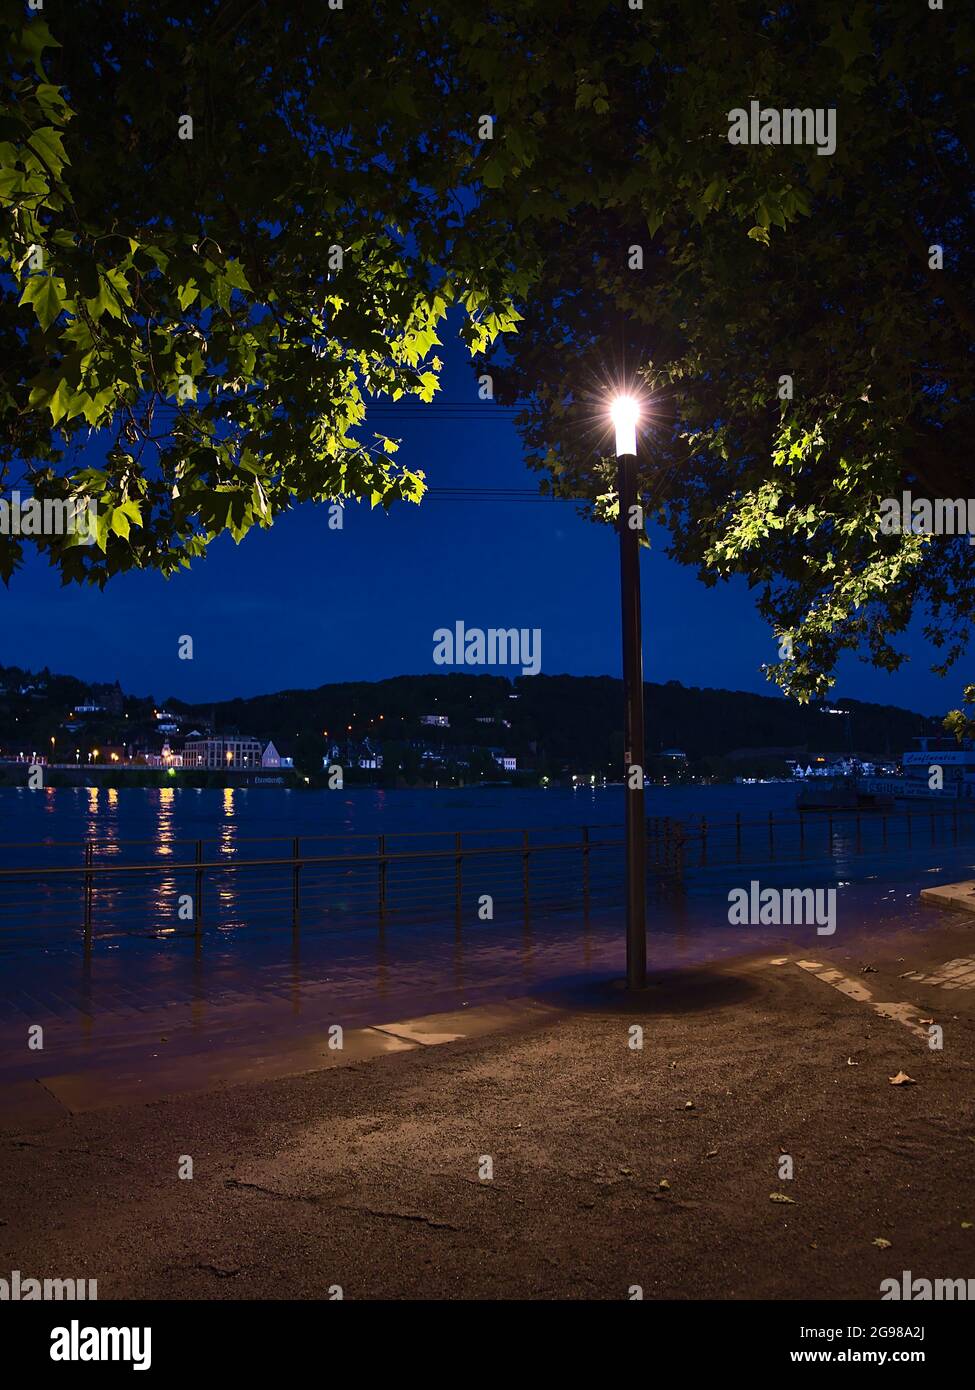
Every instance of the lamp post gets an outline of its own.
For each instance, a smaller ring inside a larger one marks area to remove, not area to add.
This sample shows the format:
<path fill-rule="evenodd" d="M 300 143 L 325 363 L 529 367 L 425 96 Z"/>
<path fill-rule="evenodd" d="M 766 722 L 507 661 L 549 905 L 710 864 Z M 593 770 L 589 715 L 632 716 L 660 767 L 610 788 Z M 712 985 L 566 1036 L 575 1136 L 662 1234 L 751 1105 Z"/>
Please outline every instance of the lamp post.
<path fill-rule="evenodd" d="M 640 407 L 634 399 L 622 395 L 614 401 L 611 414 L 615 428 L 618 477 L 623 672 L 625 715 L 624 744 L 625 830 L 627 871 L 626 914 L 627 987 L 632 990 L 646 987 L 646 828 L 644 810 L 644 720 L 642 635 L 639 560 L 639 536 L 643 521 L 637 523 L 636 430 Z"/>

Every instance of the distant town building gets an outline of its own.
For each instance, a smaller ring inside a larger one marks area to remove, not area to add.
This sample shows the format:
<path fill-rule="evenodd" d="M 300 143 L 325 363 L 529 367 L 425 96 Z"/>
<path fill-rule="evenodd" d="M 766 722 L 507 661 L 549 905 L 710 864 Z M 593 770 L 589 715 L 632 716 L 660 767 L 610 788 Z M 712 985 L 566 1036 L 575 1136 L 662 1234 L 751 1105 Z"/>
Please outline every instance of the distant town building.
<path fill-rule="evenodd" d="M 505 755 L 494 755 L 494 759 L 504 771 L 513 772 L 517 770 L 517 758 Z"/>
<path fill-rule="evenodd" d="M 183 753 L 183 768 L 242 770 L 262 767 L 264 748 L 258 739 L 247 736 L 230 736 L 186 740 Z"/>
<path fill-rule="evenodd" d="M 369 770 L 377 770 L 383 767 L 383 758 L 380 745 L 372 741 L 369 737 L 365 737 L 362 741 L 357 752 L 357 764 L 360 769 Z"/>
<path fill-rule="evenodd" d="M 448 716 L 437 714 L 428 714 L 420 716 L 420 724 L 425 725 L 446 728 L 450 727 Z"/>
<path fill-rule="evenodd" d="M 349 739 L 344 746 L 334 741 L 327 744 L 322 763 L 323 769 L 327 771 L 334 766 L 349 768 L 354 767 L 365 770 L 377 770 L 383 767 L 383 756 L 380 745 L 367 737 L 359 742 Z"/>
<path fill-rule="evenodd" d="M 293 758 L 282 756 L 275 747 L 274 743 L 269 741 L 262 754 L 261 761 L 261 766 L 265 768 L 290 768 L 294 767 Z"/>
<path fill-rule="evenodd" d="M 163 745 L 160 753 L 146 753 L 145 762 L 147 766 L 169 768 L 183 766 L 183 755 L 173 751 L 167 741 Z"/>

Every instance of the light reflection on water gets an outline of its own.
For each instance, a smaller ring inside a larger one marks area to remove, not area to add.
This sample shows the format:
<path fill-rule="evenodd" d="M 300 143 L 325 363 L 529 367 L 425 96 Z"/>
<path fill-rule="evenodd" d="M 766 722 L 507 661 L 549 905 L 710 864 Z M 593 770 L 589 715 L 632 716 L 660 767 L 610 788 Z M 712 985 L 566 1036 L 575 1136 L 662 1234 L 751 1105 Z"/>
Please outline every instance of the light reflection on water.
<path fill-rule="evenodd" d="M 221 930 L 231 931 L 245 924 L 238 920 L 238 902 L 236 888 L 238 875 L 234 873 L 221 875 L 218 881 L 217 894 Z M 223 857 L 231 858 L 236 854 L 239 829 L 234 788 L 228 787 L 223 790 L 222 809 L 224 819 L 220 828 L 219 851 Z"/>
<path fill-rule="evenodd" d="M 158 877 L 153 876 L 150 881 L 155 887 L 149 891 L 153 893 L 152 912 L 159 924 L 157 928 L 158 934 L 165 937 L 175 935 L 177 928 L 179 903 L 176 877 L 166 874 Z M 175 854 L 176 831 L 175 826 L 176 792 L 174 788 L 162 787 L 158 791 L 154 852 L 157 858 L 172 859 Z"/>
<path fill-rule="evenodd" d="M 93 948 L 86 967 L 93 1006 L 138 984 L 157 1000 L 217 998 L 226 989 L 253 995 L 289 991 L 296 1009 L 326 989 L 339 998 L 452 1002 L 451 992 L 517 991 L 544 981 L 619 970 L 622 958 L 622 918 L 617 908 L 595 905 L 589 922 L 582 915 L 575 859 L 562 880 L 554 869 L 549 881 L 565 909 L 520 920 L 520 866 L 515 865 L 508 903 L 496 892 L 495 921 L 481 923 L 472 898 L 458 927 L 448 909 L 434 924 L 393 915 L 385 923 L 369 910 L 376 897 L 376 866 L 302 870 L 302 916 L 297 928 L 292 922 L 291 869 L 207 871 L 200 923 L 179 914 L 194 893 L 196 842 L 206 861 L 288 857 L 291 835 L 306 835 L 308 855 L 335 852 L 314 837 L 386 833 L 389 848 L 421 848 L 421 842 L 391 843 L 398 832 L 463 829 L 473 846 L 486 826 L 616 824 L 619 798 L 507 793 L 299 793 L 240 788 L 212 791 L 158 790 L 48 789 L 45 798 L 0 788 L 0 815 L 26 840 L 68 842 L 46 862 L 78 864 L 82 838 L 97 839 L 97 862 L 158 863 L 163 871 L 105 876 L 96 883 Z M 917 890 L 935 877 L 970 877 L 972 854 L 940 831 L 936 846 L 922 818 L 911 840 L 886 857 L 861 852 L 856 832 L 835 823 L 832 859 L 823 858 L 829 823 L 819 819 L 806 826 L 808 862 L 696 867 L 684 895 L 655 896 L 651 905 L 651 959 L 655 968 L 706 961 L 752 949 L 778 950 L 781 934 L 746 934 L 727 926 L 727 889 L 752 878 L 787 884 L 839 884 L 843 912 L 838 939 L 852 940 L 861 929 L 930 922 L 917 907 Z M 32 913 L 31 932 L 3 933 L 0 949 L 9 983 L 71 996 L 81 959 L 79 884 L 74 880 L 61 898 L 41 897 Z M 752 798 L 751 817 L 791 812 L 790 787 L 697 789 L 698 807 L 715 823 L 728 814 L 727 797 Z M 496 870 L 482 859 L 464 871 L 464 892 L 473 895 Z M 373 851 L 371 840 L 343 843 L 352 854 Z M 817 941 L 792 935 L 791 948 L 811 950 Z M 791 847 L 777 820 L 776 853 Z M 400 882 L 394 865 L 389 879 L 394 908 Z M 15 854 L 5 849 L 3 863 L 18 863 Z M 20 863 L 38 863 L 34 849 Z M 720 793 L 713 808 L 704 793 Z"/>

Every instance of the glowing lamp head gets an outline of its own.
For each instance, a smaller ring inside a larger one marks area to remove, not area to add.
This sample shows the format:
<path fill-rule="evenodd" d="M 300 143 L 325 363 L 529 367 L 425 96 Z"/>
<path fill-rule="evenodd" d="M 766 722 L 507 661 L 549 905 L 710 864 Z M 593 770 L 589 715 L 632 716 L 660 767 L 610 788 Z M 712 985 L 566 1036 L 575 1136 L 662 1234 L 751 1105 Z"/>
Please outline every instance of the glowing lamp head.
<path fill-rule="evenodd" d="M 628 396 L 620 396 L 614 400 L 611 410 L 611 417 L 616 431 L 616 456 L 636 455 L 636 427 L 640 414 L 638 402 Z"/>

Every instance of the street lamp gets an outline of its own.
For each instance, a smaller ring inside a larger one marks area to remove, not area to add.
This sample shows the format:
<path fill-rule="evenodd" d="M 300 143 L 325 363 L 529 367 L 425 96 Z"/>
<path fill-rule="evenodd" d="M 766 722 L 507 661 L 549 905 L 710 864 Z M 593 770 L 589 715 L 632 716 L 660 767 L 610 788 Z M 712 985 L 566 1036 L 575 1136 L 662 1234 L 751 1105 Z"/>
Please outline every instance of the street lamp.
<path fill-rule="evenodd" d="M 627 871 L 626 911 L 627 987 L 640 990 L 646 986 L 646 832 L 643 788 L 645 760 L 644 737 L 643 666 L 639 559 L 639 533 L 643 528 L 641 511 L 637 507 L 636 450 L 636 428 L 640 413 L 638 402 L 629 396 L 619 396 L 612 403 L 611 416 L 615 428 L 618 480 L 623 672 L 625 714 L 624 755 L 625 827 Z"/>

